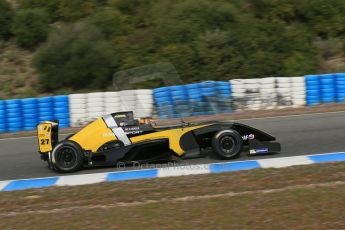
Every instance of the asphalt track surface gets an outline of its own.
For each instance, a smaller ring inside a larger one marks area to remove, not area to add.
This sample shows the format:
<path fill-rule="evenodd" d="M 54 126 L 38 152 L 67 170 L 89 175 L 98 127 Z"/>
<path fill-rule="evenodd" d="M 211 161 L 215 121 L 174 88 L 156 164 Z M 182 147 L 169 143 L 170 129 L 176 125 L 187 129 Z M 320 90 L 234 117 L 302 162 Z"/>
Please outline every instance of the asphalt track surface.
<path fill-rule="evenodd" d="M 235 160 L 247 160 L 289 156 L 304 155 L 345 151 L 345 112 L 334 112 L 319 114 L 290 116 L 284 117 L 251 119 L 237 121 L 242 123 L 247 124 L 272 134 L 282 145 L 282 153 L 273 155 L 248 156 L 246 152 L 242 153 L 240 158 Z M 20 179 L 55 176 L 61 176 L 62 174 L 56 173 L 50 170 L 47 166 L 46 162 L 41 161 L 37 152 L 37 141 L 35 137 L 26 137 L 24 138 L 0 139 L 0 181 L 5 180 Z M 115 171 L 142 169 L 137 167 L 106 167 L 108 168 L 85 169 L 74 174 L 84 174 Z M 181 165 L 189 165 L 206 163 L 223 162 L 223 161 L 207 157 L 180 161 Z M 166 165 L 151 165 L 148 167 L 163 167 Z M 171 163 L 166 166 L 178 166 Z M 59 138 L 65 138 L 62 134 Z"/>

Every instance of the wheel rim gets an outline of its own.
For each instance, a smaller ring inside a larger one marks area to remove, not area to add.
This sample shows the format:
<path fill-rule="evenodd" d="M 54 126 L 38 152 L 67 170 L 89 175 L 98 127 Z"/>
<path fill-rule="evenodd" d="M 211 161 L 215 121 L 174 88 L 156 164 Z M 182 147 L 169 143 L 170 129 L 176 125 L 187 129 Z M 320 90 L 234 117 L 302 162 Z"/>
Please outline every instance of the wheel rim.
<path fill-rule="evenodd" d="M 63 147 L 58 151 L 57 156 L 57 160 L 58 164 L 61 168 L 68 169 L 72 168 L 76 165 L 77 161 L 76 155 L 74 149 L 70 147 Z"/>
<path fill-rule="evenodd" d="M 221 149 L 223 153 L 225 153 L 226 156 L 230 156 L 233 155 L 233 152 L 236 146 L 236 143 L 234 138 L 230 136 L 222 136 L 224 137 L 220 138 L 219 143 Z"/>

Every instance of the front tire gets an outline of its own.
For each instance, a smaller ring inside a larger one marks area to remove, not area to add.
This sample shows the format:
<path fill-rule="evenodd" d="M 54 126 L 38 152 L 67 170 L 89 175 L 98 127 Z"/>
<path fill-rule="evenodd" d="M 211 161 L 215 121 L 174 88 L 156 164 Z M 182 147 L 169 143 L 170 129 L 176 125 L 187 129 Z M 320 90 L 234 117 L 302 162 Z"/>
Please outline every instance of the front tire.
<path fill-rule="evenodd" d="M 54 148 L 54 149 L 52 153 L 52 162 L 55 170 L 59 172 L 66 173 L 74 172 L 79 170 L 83 167 L 84 157 L 83 152 L 81 148 L 77 143 L 70 141 L 64 141 L 60 143 Z"/>
<path fill-rule="evenodd" d="M 243 146 L 243 141 L 241 136 L 237 131 L 233 130 L 223 130 L 216 133 L 212 140 L 212 147 L 214 152 L 218 158 L 225 159 L 225 160 L 237 158 L 240 154 Z"/>

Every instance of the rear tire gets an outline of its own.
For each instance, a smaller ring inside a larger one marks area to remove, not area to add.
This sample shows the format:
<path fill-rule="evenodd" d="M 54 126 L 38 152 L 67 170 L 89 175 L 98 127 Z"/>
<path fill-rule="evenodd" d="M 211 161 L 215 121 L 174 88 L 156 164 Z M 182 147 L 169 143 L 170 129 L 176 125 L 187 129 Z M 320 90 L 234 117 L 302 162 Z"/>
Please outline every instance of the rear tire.
<path fill-rule="evenodd" d="M 232 159 L 236 158 L 240 155 L 243 145 L 243 141 L 241 136 L 237 131 L 233 130 L 223 130 L 216 133 L 212 140 L 212 147 L 215 155 L 219 158 L 227 160 L 228 159 Z"/>
<path fill-rule="evenodd" d="M 64 141 L 60 143 L 54 148 L 54 149 L 52 153 L 52 161 L 54 168 L 54 170 L 59 172 L 66 173 L 74 172 L 79 170 L 82 168 L 84 161 L 84 157 L 83 152 L 81 148 L 77 143 L 70 141 Z"/>

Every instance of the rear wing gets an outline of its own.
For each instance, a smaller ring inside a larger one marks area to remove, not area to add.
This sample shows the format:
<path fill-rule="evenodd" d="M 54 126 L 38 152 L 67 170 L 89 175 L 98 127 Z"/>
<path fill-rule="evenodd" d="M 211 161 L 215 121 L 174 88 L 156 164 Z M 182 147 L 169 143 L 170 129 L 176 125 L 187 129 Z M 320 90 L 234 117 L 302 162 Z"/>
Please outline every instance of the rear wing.
<path fill-rule="evenodd" d="M 39 150 L 40 153 L 44 153 L 51 152 L 56 144 L 58 143 L 58 122 L 54 121 L 46 121 L 37 125 L 37 134 Z"/>

